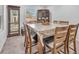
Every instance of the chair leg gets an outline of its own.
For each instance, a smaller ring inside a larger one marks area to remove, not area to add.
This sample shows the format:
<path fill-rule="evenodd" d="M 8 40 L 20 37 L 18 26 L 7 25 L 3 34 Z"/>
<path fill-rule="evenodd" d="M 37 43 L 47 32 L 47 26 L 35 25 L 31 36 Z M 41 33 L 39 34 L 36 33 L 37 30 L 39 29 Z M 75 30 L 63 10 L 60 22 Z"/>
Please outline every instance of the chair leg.
<path fill-rule="evenodd" d="M 25 40 L 24 42 L 24 48 L 25 46 Z"/>
<path fill-rule="evenodd" d="M 25 44 L 26 40 L 24 40 L 24 46 L 25 48 Z"/>
<path fill-rule="evenodd" d="M 30 55 L 32 52 L 32 48 L 30 43 L 29 51 Z"/>
<path fill-rule="evenodd" d="M 28 50 L 28 46 L 26 44 L 25 46 L 25 54 L 27 54 Z"/>
<path fill-rule="evenodd" d="M 45 44 L 43 48 L 43 52 L 45 55 L 45 49 L 46 51 Z"/>
<path fill-rule="evenodd" d="M 67 54 L 69 54 L 69 41 L 67 41 Z"/>
<path fill-rule="evenodd" d="M 38 43 L 38 47 L 37 45 L 38 51 L 39 54 L 43 54 L 44 52 L 43 53 L 44 49 L 41 45 L 39 41 Z"/>
<path fill-rule="evenodd" d="M 76 40 L 73 40 L 74 47 L 74 51 L 76 55 L 77 54 L 76 45 Z"/>
<path fill-rule="evenodd" d="M 25 48 L 25 54 L 27 54 L 27 48 Z"/>
<path fill-rule="evenodd" d="M 25 42 L 26 42 L 26 36 L 25 36 L 25 39 L 24 39 L 24 47 L 25 47 Z M 26 34 L 25 34 L 26 35 Z"/>
<path fill-rule="evenodd" d="M 55 55 L 57 52 L 57 50 L 55 46 L 53 52 Z"/>
<path fill-rule="evenodd" d="M 30 44 L 28 42 L 28 45 L 25 44 L 25 53 L 31 54 L 32 50 L 32 48 Z"/>
<path fill-rule="evenodd" d="M 54 49 L 51 49 L 52 54 L 55 54 Z"/>
<path fill-rule="evenodd" d="M 66 42 L 64 42 L 64 52 L 66 55 L 66 51 L 67 47 Z"/>
<path fill-rule="evenodd" d="M 44 52 L 43 53 L 44 49 L 44 48 L 41 43 L 39 36 L 37 36 L 37 46 L 38 52 L 39 54 L 43 54 Z"/>
<path fill-rule="evenodd" d="M 31 47 L 28 47 L 27 52 L 29 54 L 31 54 Z"/>

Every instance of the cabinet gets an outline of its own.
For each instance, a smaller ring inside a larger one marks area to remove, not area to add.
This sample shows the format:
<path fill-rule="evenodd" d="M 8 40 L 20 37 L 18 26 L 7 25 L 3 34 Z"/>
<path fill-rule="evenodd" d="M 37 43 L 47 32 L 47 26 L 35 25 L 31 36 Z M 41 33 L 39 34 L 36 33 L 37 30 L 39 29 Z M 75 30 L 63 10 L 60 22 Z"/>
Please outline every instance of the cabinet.
<path fill-rule="evenodd" d="M 15 36 L 20 34 L 20 7 L 18 6 L 10 6 L 9 4 L 8 9 L 8 36 L 10 37 L 11 36 Z"/>

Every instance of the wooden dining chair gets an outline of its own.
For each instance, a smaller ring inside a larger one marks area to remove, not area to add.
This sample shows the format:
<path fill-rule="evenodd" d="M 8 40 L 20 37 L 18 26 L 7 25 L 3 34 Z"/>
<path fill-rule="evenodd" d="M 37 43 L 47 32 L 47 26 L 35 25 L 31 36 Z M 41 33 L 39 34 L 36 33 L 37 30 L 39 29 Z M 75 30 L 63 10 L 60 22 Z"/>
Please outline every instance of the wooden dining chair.
<path fill-rule="evenodd" d="M 78 29 L 78 25 L 71 25 L 69 26 L 69 31 L 68 30 L 67 53 L 69 53 L 69 48 L 72 49 L 74 52 L 77 53 L 77 50 L 76 50 L 76 35 L 77 35 L 77 29 Z M 73 43 L 73 48 L 70 45 L 71 45 L 71 43 Z M 73 49 L 74 48 L 74 49 Z"/>
<path fill-rule="evenodd" d="M 32 38 L 29 27 L 27 27 L 29 26 L 25 24 L 24 26 L 25 30 L 25 39 L 24 43 L 25 49 L 25 53 L 32 54 L 32 50 L 33 46 L 36 46 L 31 44 L 33 44 Z"/>
<path fill-rule="evenodd" d="M 25 49 L 25 53 L 31 53 L 31 45 L 30 47 L 31 43 L 31 38 L 28 31 L 28 27 L 25 23 L 24 25 L 25 33 L 25 39 L 24 43 Z"/>
<path fill-rule="evenodd" d="M 55 29 L 55 33 L 54 38 L 52 36 L 52 41 L 48 42 L 48 41 L 45 40 L 47 39 L 44 39 L 44 43 L 46 47 L 48 47 L 51 51 L 51 52 L 55 54 L 60 52 L 58 51 L 62 50 L 60 49 L 63 45 L 64 49 L 64 53 L 66 53 L 66 47 L 67 47 L 66 43 L 66 39 L 68 30 L 68 26 L 65 27 L 58 27 Z"/>

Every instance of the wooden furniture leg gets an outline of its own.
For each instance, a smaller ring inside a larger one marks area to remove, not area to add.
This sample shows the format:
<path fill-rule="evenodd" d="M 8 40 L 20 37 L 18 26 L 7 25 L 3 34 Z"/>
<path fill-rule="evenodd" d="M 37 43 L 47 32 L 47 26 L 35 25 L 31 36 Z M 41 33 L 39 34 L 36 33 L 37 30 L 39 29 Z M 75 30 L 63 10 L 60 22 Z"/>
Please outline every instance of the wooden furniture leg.
<path fill-rule="evenodd" d="M 73 40 L 73 45 L 74 43 L 73 47 L 74 45 L 74 49 L 75 55 L 77 53 L 76 46 L 76 40 Z"/>

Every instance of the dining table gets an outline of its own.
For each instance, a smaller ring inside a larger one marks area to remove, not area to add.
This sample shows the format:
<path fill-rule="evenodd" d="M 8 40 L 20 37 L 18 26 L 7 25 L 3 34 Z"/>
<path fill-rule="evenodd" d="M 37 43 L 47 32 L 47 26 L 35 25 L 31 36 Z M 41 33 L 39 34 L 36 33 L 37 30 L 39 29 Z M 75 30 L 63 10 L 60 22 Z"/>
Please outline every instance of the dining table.
<path fill-rule="evenodd" d="M 45 46 L 43 42 L 43 38 L 47 37 L 48 36 L 54 36 L 55 32 L 55 28 L 57 27 L 61 27 L 68 26 L 71 24 L 72 24 L 74 23 L 64 24 L 59 24 L 49 23 L 48 25 L 44 25 L 41 23 L 30 23 L 32 24 L 28 23 L 25 25 L 28 25 L 30 29 L 34 31 L 35 32 L 36 32 L 38 39 L 37 47 L 39 48 L 37 48 L 39 53 L 42 54 L 43 54 L 44 46 Z"/>

